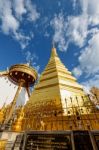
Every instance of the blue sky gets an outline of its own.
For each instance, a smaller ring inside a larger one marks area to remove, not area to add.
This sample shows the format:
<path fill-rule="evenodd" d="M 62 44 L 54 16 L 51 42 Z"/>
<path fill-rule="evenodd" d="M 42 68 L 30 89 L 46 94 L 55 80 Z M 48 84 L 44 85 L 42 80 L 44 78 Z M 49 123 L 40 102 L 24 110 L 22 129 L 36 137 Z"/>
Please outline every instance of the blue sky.
<path fill-rule="evenodd" d="M 0 70 L 4 70 L 14 64 L 21 63 L 27 63 L 28 61 L 32 61 L 32 65 L 37 69 L 40 74 L 46 65 L 50 56 L 52 44 L 52 41 L 54 41 L 59 55 L 62 61 L 69 70 L 73 72 L 73 73 L 77 78 L 79 82 L 89 88 L 90 87 L 95 86 L 99 87 L 99 4 L 98 0 L 0 0 Z"/>

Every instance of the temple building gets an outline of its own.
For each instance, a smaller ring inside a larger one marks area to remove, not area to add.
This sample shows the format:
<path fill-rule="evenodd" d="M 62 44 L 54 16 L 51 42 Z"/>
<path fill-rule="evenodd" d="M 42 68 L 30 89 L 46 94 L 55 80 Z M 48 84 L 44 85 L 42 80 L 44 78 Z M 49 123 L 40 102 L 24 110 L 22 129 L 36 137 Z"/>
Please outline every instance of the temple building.
<path fill-rule="evenodd" d="M 13 83 L 18 85 L 18 88 L 14 98 L 11 104 L 6 106 L 4 105 L 0 111 L 0 126 L 1 130 L 0 135 L 0 142 L 2 149 L 11 150 L 45 150 L 43 149 L 50 150 L 80 150 L 78 149 L 85 150 L 99 150 L 99 111 L 93 102 L 95 101 L 99 101 L 94 95 L 87 95 L 84 91 L 82 86 L 78 83 L 76 79 L 72 74 L 64 65 L 61 61 L 56 51 L 56 48 L 53 47 L 52 49 L 50 58 L 47 65 L 41 75 L 38 83 L 34 84 L 37 79 L 37 74 L 35 70 L 28 64 L 20 64 L 12 66 L 9 70 L 0 73 L 1 76 L 7 76 Z M 25 87 L 28 94 L 29 99 L 25 105 L 23 106 L 16 107 L 17 99 L 20 93 L 21 87 Z M 34 85 L 34 90 L 30 96 L 29 87 Z"/>

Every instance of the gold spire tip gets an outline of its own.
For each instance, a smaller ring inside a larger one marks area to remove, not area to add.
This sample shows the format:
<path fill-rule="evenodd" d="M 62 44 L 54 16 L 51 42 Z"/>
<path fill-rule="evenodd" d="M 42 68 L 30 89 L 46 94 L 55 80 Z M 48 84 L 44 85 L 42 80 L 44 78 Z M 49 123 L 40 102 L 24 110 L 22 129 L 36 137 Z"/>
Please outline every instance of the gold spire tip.
<path fill-rule="evenodd" d="M 57 54 L 55 46 L 55 41 L 53 39 L 52 46 L 52 51 L 51 55 L 53 56 L 57 56 Z"/>

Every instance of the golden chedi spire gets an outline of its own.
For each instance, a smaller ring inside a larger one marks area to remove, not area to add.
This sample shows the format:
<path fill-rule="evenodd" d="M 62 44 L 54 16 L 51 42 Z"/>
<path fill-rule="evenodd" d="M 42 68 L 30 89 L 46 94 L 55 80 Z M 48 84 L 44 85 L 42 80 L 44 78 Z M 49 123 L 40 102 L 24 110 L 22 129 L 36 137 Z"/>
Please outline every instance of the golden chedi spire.
<path fill-rule="evenodd" d="M 51 53 L 51 57 L 53 57 L 57 56 L 57 54 L 56 49 L 54 44 L 53 42 L 52 52 Z"/>
<path fill-rule="evenodd" d="M 71 75 L 73 74 L 69 71 L 68 70 L 61 61 L 56 51 L 56 48 L 53 46 L 51 53 L 51 55 L 48 63 L 43 73 L 41 74 L 39 82 L 35 87 L 33 93 L 31 95 L 30 99 L 28 103 L 32 103 L 32 104 L 36 103 L 45 102 L 52 99 L 56 100 L 57 103 L 62 103 L 60 104 L 64 105 L 64 102 L 65 98 L 76 96 L 80 96 L 80 97 L 84 95 L 84 92 L 81 85 L 77 83 L 77 82 L 76 78 Z M 74 105 L 76 105 L 76 102 L 74 102 Z M 68 104 L 69 106 L 69 101 Z"/>
<path fill-rule="evenodd" d="M 58 56 L 57 51 L 55 46 L 55 42 L 53 40 L 52 44 L 51 57 L 53 57 Z"/>
<path fill-rule="evenodd" d="M 61 61 L 58 55 L 55 47 L 52 48 L 52 49 L 50 58 L 47 65 L 41 75 L 39 81 L 35 86 L 34 90 L 31 95 L 29 100 L 25 106 L 24 112 L 26 119 L 24 119 L 24 122 L 27 122 L 25 127 L 23 128 L 27 129 L 29 128 L 35 130 L 33 129 L 40 130 L 58 130 L 74 129 L 72 130 L 79 129 L 86 129 L 91 127 L 96 129 L 99 128 L 99 125 L 96 125 L 96 127 L 89 125 L 90 123 L 90 119 L 88 119 L 88 115 L 93 111 L 91 111 L 93 107 L 90 103 L 89 97 L 86 96 L 81 85 L 78 83 L 75 77 L 73 77 L 72 73 L 67 69 Z M 94 115 L 92 113 L 93 117 L 94 119 Z M 95 122 L 94 120 L 93 118 L 93 122 Z"/>

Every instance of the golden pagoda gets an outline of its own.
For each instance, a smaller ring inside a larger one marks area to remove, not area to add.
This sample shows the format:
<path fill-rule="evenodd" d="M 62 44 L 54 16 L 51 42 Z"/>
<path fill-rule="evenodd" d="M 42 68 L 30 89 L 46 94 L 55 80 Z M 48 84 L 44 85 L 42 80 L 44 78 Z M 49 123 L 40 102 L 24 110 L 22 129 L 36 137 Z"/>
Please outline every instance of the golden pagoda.
<path fill-rule="evenodd" d="M 82 86 L 78 83 L 75 77 L 73 77 L 72 73 L 67 69 L 61 61 L 56 51 L 56 48 L 52 48 L 51 56 L 48 63 L 40 77 L 40 78 L 39 82 L 35 85 L 34 90 L 31 95 L 29 100 L 25 106 L 24 111 L 25 111 L 24 120 L 24 125 L 26 121 L 27 123 L 23 128 L 23 130 L 27 129 L 29 130 L 33 129 L 34 130 L 67 130 L 71 129 L 75 130 L 83 128 L 82 129 L 84 130 L 89 128 L 94 129 L 95 127 L 95 129 L 99 128 L 99 122 L 98 124 L 99 115 L 96 115 L 97 113 L 96 109 L 89 96 L 86 95 L 84 91 Z"/>
<path fill-rule="evenodd" d="M 85 94 L 81 85 L 77 83 L 77 82 L 76 78 L 72 76 L 71 72 L 69 71 L 68 70 L 61 61 L 56 51 L 56 48 L 52 48 L 51 56 L 49 61 L 44 71 L 41 75 L 39 83 L 35 86 L 35 89 L 32 94 L 30 98 L 29 103 L 33 103 L 31 104 L 42 102 L 46 102 L 48 100 L 55 99 L 57 104 L 62 104 L 62 107 L 64 107 L 64 99 L 70 97 L 76 96 L 80 96 L 80 97 L 85 95 Z M 73 101 L 73 103 L 75 106 L 77 102 Z M 68 107 L 70 104 L 68 100 L 67 105 Z"/>

